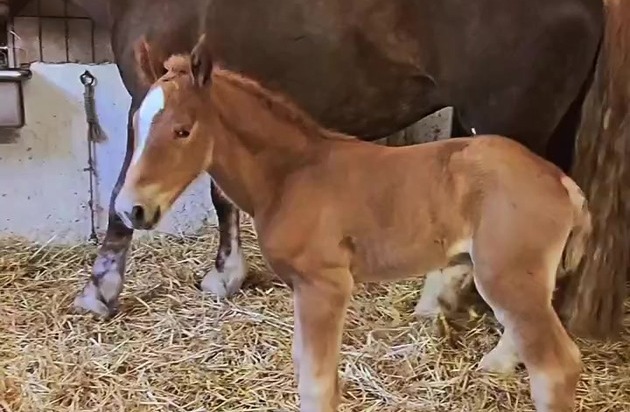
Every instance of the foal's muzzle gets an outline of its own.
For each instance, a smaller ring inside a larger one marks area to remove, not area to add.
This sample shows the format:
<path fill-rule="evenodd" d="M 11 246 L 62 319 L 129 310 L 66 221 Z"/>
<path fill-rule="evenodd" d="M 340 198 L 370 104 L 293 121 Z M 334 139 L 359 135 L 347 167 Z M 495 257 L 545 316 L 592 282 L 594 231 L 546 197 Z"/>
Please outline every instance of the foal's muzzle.
<path fill-rule="evenodd" d="M 160 208 L 158 206 L 152 213 L 148 212 L 146 208 L 141 205 L 133 205 L 130 211 L 126 211 L 124 212 L 131 225 L 135 229 L 144 230 L 148 230 L 152 229 L 156 226 L 159 221 L 161 214 Z"/>
<path fill-rule="evenodd" d="M 151 202 L 145 202 L 129 193 L 123 190 L 117 197 L 115 203 L 115 209 L 116 213 L 130 229 L 145 230 L 151 230 L 159 223 L 161 216 L 161 209 L 159 205 L 155 205 Z"/>

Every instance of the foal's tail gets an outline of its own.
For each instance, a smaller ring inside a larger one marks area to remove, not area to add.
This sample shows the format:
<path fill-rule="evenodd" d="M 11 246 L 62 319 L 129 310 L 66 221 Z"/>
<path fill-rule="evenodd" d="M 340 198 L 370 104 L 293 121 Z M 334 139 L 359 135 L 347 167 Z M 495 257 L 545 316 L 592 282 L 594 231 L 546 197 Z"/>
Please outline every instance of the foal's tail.
<path fill-rule="evenodd" d="M 588 238 L 591 233 L 592 229 L 591 215 L 588 208 L 588 203 L 583 192 L 577 184 L 568 175 L 561 178 L 561 182 L 566 189 L 573 208 L 573 226 L 566 244 L 563 257 L 561 263 L 560 272 L 563 274 L 574 271 L 580 263 L 584 255 Z"/>

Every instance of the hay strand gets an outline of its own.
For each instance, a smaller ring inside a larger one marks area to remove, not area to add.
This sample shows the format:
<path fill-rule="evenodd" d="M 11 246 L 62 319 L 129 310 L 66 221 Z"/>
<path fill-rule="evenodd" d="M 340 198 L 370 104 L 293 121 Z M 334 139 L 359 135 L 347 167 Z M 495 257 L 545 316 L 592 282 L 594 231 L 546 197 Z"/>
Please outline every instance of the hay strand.
<path fill-rule="evenodd" d="M 134 411 L 296 411 L 297 398 L 291 356 L 292 308 L 290 291 L 272 277 L 262 260 L 251 227 L 244 227 L 243 239 L 252 274 L 243 291 L 230 300 L 215 300 L 194 287 L 208 266 L 218 242 L 215 229 L 194 238 L 153 235 L 148 242 L 134 243 L 120 313 L 110 321 L 98 321 L 89 315 L 76 315 L 71 309 L 72 300 L 87 278 L 95 251 L 92 246 L 70 247 L 37 246 L 12 238 L 0 243 L 0 412 Z M 359 285 L 352 302 L 344 336 L 341 372 L 344 397 L 341 411 L 533 411 L 526 376 L 522 370 L 514 377 L 501 377 L 475 371 L 478 361 L 498 339 L 498 326 L 490 315 L 472 313 L 455 322 L 417 322 L 411 313 L 420 293 L 420 282 L 402 282 L 388 285 Z M 630 405 L 630 323 L 627 315 L 623 341 L 608 344 L 580 342 L 586 369 L 578 388 L 579 411 L 620 411 Z"/>

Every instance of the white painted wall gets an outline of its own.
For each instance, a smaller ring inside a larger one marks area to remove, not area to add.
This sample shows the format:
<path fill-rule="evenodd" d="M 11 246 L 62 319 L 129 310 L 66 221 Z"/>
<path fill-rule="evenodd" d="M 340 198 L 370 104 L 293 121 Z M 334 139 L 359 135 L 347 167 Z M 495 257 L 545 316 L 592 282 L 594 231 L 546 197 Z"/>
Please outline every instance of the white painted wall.
<path fill-rule="evenodd" d="M 123 86 L 115 65 L 48 64 L 35 63 L 30 66 L 34 77 L 24 83 L 26 124 L 12 143 L 0 144 L 0 236 L 15 235 L 22 236 L 34 241 L 67 244 L 80 243 L 87 240 L 90 232 L 89 195 L 88 173 L 84 170 L 87 165 L 87 127 L 83 105 L 83 86 L 78 78 L 86 68 L 98 79 L 95 94 L 98 118 L 108 140 L 97 146 L 96 167 L 98 173 L 95 202 L 98 210 L 97 230 L 102 234 L 106 229 L 109 198 L 124 156 L 127 114 L 130 98 Z M 194 233 L 208 222 L 215 222 L 216 218 L 211 203 L 208 176 L 203 176 L 178 200 L 157 230 L 172 233 Z M 450 110 L 446 109 L 420 122 L 411 128 L 415 141 L 431 140 L 431 135 L 450 134 Z"/>
<path fill-rule="evenodd" d="M 125 147 L 127 114 L 130 99 L 122 83 L 115 65 L 46 64 L 36 62 L 30 66 L 34 77 L 24 83 L 26 126 L 20 130 L 12 143 L 0 144 L 0 236 L 16 235 L 40 242 L 50 241 L 68 244 L 87 241 L 90 230 L 88 181 L 89 176 L 85 169 L 87 165 L 87 127 L 83 105 L 83 87 L 78 77 L 87 69 L 98 79 L 95 94 L 98 118 L 107 138 L 105 142 L 98 144 L 96 158 L 97 179 L 96 201 L 98 212 L 98 231 L 102 233 L 106 227 L 109 197 L 121 166 Z M 174 233 L 193 233 L 207 221 L 215 221 L 209 193 L 209 179 L 204 176 L 188 190 L 161 224 L 158 230 Z"/>

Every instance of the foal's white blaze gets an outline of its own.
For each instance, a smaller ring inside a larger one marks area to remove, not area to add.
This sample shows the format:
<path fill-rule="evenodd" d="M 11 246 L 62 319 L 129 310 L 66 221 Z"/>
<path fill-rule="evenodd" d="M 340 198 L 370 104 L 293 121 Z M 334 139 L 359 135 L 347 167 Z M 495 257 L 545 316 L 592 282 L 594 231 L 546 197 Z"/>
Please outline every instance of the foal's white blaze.
<path fill-rule="evenodd" d="M 134 164 L 138 161 L 146 145 L 148 139 L 151 126 L 155 117 L 160 111 L 164 109 L 165 101 L 164 91 L 161 86 L 156 86 L 149 91 L 145 97 L 137 113 L 137 126 L 136 145 L 131 163 Z"/>

